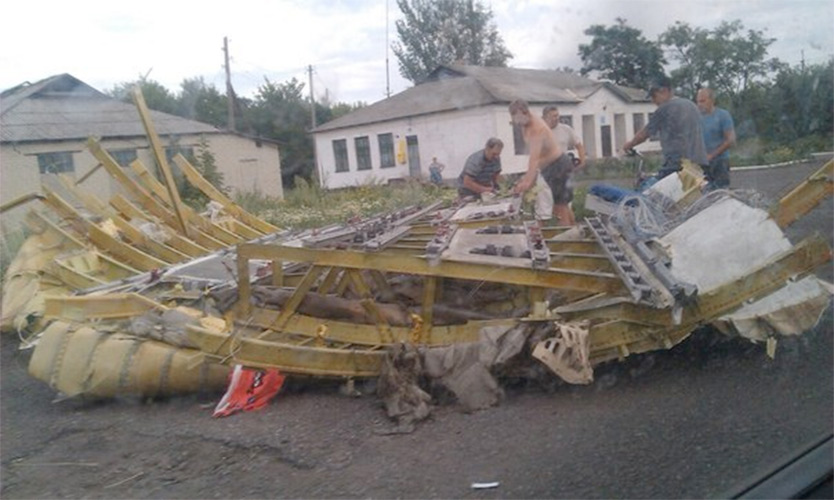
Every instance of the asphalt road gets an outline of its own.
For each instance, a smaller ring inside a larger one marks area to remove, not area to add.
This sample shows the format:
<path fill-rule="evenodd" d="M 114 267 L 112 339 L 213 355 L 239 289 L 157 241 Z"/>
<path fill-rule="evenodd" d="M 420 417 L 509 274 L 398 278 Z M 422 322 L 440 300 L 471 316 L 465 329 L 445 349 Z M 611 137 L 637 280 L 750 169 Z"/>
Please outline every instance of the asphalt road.
<path fill-rule="evenodd" d="M 775 360 L 768 359 L 763 348 L 740 340 L 726 340 L 709 330 L 701 330 L 672 350 L 631 357 L 624 362 L 597 367 L 594 384 L 586 387 L 523 385 L 508 387 L 501 406 L 467 415 L 449 401 L 437 406 L 431 419 L 408 435 L 382 435 L 391 427 L 375 397 L 343 397 L 334 385 L 295 386 L 283 393 L 265 409 L 224 419 L 210 418 L 216 395 L 147 402 L 123 399 L 105 403 L 74 401 L 53 402 L 54 392 L 25 373 L 28 354 L 16 351 L 16 338 L 3 337 L 0 375 L 0 495 L 4 498 L 263 498 L 267 497 L 484 498 L 697 498 L 721 496 L 834 427 L 834 381 L 831 307 L 818 327 L 800 337 L 780 341 Z M 733 173 L 733 186 L 756 188 L 774 199 L 822 163 Z M 832 244 L 832 199 L 787 231 L 793 242 L 817 230 Z M 499 482 L 495 489 L 472 490 L 472 482 Z M 831 280 L 831 264 L 819 272 Z"/>

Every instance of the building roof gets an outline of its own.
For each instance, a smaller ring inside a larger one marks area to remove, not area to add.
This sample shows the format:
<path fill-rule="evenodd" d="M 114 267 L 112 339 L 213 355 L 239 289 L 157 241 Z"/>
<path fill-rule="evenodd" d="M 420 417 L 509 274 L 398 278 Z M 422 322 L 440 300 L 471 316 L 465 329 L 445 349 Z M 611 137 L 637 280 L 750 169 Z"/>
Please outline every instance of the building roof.
<path fill-rule="evenodd" d="M 612 83 L 593 80 L 574 73 L 552 70 L 541 70 L 495 67 L 444 65 L 434 70 L 424 81 L 402 92 L 321 125 L 313 131 L 320 132 L 440 112 L 479 107 L 494 104 L 504 104 L 521 98 L 532 104 L 573 104 L 582 102 L 602 88 L 606 88 L 627 102 L 647 102 L 645 91 L 616 85 Z"/>
<path fill-rule="evenodd" d="M 103 138 L 146 136 L 145 131 L 135 106 L 109 97 L 67 73 L 47 78 L 33 84 L 23 84 L 5 91 L 0 96 L 0 142 L 35 142 L 85 139 L 91 136 Z M 150 116 L 156 131 L 160 136 L 221 133 L 216 127 L 150 109 Z"/>

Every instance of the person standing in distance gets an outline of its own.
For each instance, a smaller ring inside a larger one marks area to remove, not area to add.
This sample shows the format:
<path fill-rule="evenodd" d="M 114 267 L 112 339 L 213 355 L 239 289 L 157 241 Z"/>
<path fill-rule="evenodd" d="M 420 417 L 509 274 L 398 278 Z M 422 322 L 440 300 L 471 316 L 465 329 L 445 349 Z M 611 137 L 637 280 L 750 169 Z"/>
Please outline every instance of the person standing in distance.
<path fill-rule="evenodd" d="M 441 185 L 443 181 L 442 176 L 442 172 L 446 166 L 438 162 L 436 157 L 433 157 L 431 162 L 428 167 L 430 175 L 430 182 L 436 185 Z"/>
<path fill-rule="evenodd" d="M 708 170 L 708 163 L 701 125 L 700 111 L 692 101 L 674 95 L 669 77 L 661 76 L 653 81 L 648 90 L 648 96 L 657 107 L 646 125 L 630 140 L 625 142 L 622 147 L 627 151 L 644 142 L 651 136 L 659 135 L 663 158 L 663 163 L 657 175 L 658 179 L 662 178 L 681 169 L 681 160 L 688 159 Z"/>
<path fill-rule="evenodd" d="M 710 189 L 727 189 L 730 185 L 730 179 L 729 150 L 735 143 L 736 138 L 732 116 L 727 110 L 715 106 L 714 90 L 705 87 L 700 89 L 697 94 L 696 101 L 701 114 L 702 131 L 709 164 L 708 176 L 710 180 Z"/>

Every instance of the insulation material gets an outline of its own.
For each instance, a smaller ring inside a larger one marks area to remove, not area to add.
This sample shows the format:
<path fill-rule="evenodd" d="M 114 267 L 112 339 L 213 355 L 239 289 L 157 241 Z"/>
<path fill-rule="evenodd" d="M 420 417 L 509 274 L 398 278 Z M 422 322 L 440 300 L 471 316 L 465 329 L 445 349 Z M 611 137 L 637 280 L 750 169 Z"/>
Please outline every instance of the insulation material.
<path fill-rule="evenodd" d="M 519 353 L 524 346 L 528 335 L 528 327 L 524 323 L 513 327 L 484 327 L 479 333 L 480 341 L 426 349 L 422 350 L 424 370 L 428 376 L 438 379 L 446 387 L 454 393 L 460 403 L 468 410 L 482 409 L 497 404 L 503 393 L 497 382 L 490 372 L 493 367 L 504 363 Z"/>
<path fill-rule="evenodd" d="M 43 299 L 39 294 L 42 288 L 42 282 L 44 271 L 55 257 L 67 249 L 66 242 L 55 234 L 47 231 L 35 234 L 26 239 L 5 272 L 2 297 L 2 309 L 0 309 L 0 331 L 15 330 L 19 331 L 27 326 L 29 315 L 41 316 L 43 312 Z"/>
<path fill-rule="evenodd" d="M 116 239 L 121 239 L 120 234 L 122 234 L 112 219 L 107 219 L 101 223 L 99 227 L 103 232 L 112 237 Z"/>
<path fill-rule="evenodd" d="M 571 323 L 555 323 L 556 331 L 554 336 L 537 343 L 533 351 L 532 356 L 542 362 L 556 374 L 565 381 L 572 384 L 588 384 L 593 382 L 593 370 L 589 361 L 590 349 L 589 321 Z"/>
<path fill-rule="evenodd" d="M 684 190 L 683 183 L 679 175 L 675 174 L 676 175 L 668 175 L 658 181 L 648 188 L 646 190 L 647 193 L 652 192 L 658 193 L 676 202 L 682 199 L 685 193 Z"/>
<path fill-rule="evenodd" d="M 791 249 L 791 244 L 777 225 L 764 210 L 753 208 L 738 200 L 728 197 L 718 201 L 681 224 L 659 240 L 671 258 L 671 274 L 679 280 L 697 285 L 699 293 L 706 293 L 722 285 L 743 277 L 766 264 L 776 256 Z"/>
<path fill-rule="evenodd" d="M 161 342 L 146 340 L 123 334 L 107 334 L 88 327 L 75 328 L 67 323 L 55 321 L 42 333 L 29 364 L 29 373 L 68 396 L 85 395 L 101 397 L 110 397 L 119 394 L 132 394 L 144 396 L 158 396 L 190 393 L 202 390 L 216 391 L 224 388 L 230 368 L 207 360 L 203 354 L 193 349 L 181 349 Z"/>
<path fill-rule="evenodd" d="M 154 310 L 132 318 L 129 327 L 129 333 L 141 337 L 157 340 L 180 347 L 196 347 L 188 337 L 186 330 L 187 325 L 200 325 L 201 312 L 181 306 L 174 309 L 167 309 L 162 311 Z"/>
<path fill-rule="evenodd" d="M 713 324 L 725 333 L 735 333 L 755 341 L 765 341 L 776 335 L 798 335 L 812 328 L 819 322 L 834 292 L 834 288 L 831 284 L 820 280 L 814 276 L 809 276 L 799 281 L 790 283 L 762 299 L 746 305 L 730 314 L 720 318 Z"/>
<path fill-rule="evenodd" d="M 0 321 L 0 329 L 4 331 L 12 329 L 18 331 L 24 330 L 28 325 L 28 319 L 31 315 L 42 316 L 44 309 L 44 298 L 40 291 L 40 276 L 32 272 L 27 272 L 14 275 L 6 280 L 4 288 L 6 288 L 2 298 L 2 317 Z"/>
<path fill-rule="evenodd" d="M 171 239 L 171 235 L 163 229 L 163 227 L 156 223 L 137 218 L 130 221 L 131 225 L 136 228 L 147 237 L 152 240 L 162 244 L 166 243 Z"/>
<path fill-rule="evenodd" d="M 396 420 L 399 432 L 411 432 L 414 428 L 415 423 L 427 418 L 431 411 L 431 396 L 420 388 L 419 379 L 423 372 L 422 364 L 419 353 L 413 345 L 400 343 L 391 346 L 383 362 L 377 388 L 377 394 L 383 401 L 389 418 Z"/>

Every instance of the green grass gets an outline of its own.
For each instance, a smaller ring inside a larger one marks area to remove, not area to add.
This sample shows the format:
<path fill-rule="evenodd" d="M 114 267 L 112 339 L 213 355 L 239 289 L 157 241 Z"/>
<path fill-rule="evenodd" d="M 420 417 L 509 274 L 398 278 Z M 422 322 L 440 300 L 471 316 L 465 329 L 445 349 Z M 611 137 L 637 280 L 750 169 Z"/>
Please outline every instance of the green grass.
<path fill-rule="evenodd" d="M 297 229 L 303 229 L 337 223 L 343 223 L 353 217 L 366 217 L 394 211 L 409 206 L 429 204 L 436 201 L 452 201 L 457 195 L 455 188 L 439 187 L 415 181 L 407 181 L 400 183 L 385 185 L 373 182 L 354 187 L 336 190 L 325 190 L 298 177 L 295 188 L 286 192 L 283 200 L 268 197 L 258 193 L 246 193 L 236 195 L 235 199 L 242 207 L 279 227 Z"/>

